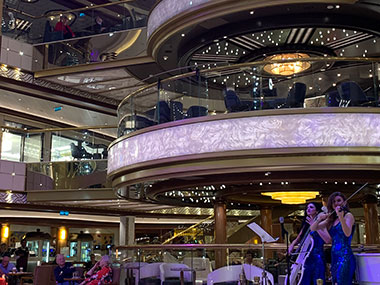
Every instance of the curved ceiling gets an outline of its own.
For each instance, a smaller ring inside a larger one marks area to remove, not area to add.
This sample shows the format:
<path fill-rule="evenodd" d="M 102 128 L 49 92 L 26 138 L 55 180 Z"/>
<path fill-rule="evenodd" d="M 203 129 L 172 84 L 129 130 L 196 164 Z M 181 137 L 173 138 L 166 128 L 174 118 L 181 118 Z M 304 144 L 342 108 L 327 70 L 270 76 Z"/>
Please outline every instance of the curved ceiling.
<path fill-rule="evenodd" d="M 380 54 L 379 42 L 377 38 L 380 33 L 377 23 L 380 13 L 380 6 L 370 2 L 358 1 L 354 5 L 346 4 L 334 5 L 322 3 L 307 3 L 292 5 L 287 4 L 242 11 L 210 19 L 181 30 L 172 34 L 164 35 L 165 39 L 160 46 L 150 47 L 157 50 L 156 62 L 163 68 L 168 70 L 184 66 L 197 66 L 201 69 L 215 66 L 219 64 L 229 64 L 259 60 L 270 54 L 286 51 L 306 51 L 312 54 L 323 54 L 349 57 L 376 56 Z M 193 11 L 192 16 L 196 19 Z"/>

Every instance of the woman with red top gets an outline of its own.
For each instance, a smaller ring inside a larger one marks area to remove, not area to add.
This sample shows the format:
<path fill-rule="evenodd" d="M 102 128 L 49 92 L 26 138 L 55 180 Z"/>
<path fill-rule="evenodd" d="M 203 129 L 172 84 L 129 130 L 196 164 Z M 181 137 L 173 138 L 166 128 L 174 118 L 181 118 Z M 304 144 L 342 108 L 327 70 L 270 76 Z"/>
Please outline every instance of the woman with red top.
<path fill-rule="evenodd" d="M 58 32 L 62 32 L 63 34 L 64 39 L 68 39 L 74 37 L 75 37 L 75 35 L 68 24 L 68 20 L 67 16 L 64 15 L 60 17 L 60 21 L 58 22 L 57 23 L 54 29 L 54 31 Z"/>
<path fill-rule="evenodd" d="M 87 273 L 89 277 L 84 280 L 80 285 L 94 285 L 112 283 L 112 270 L 110 264 L 110 258 L 107 254 L 101 258 L 101 260 L 96 263 Z"/>

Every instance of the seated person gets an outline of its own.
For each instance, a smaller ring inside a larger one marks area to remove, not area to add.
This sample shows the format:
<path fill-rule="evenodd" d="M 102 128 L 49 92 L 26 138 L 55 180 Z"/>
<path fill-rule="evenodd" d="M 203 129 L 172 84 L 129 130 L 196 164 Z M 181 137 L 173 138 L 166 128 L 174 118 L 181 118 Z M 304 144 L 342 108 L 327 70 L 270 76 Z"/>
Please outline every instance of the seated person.
<path fill-rule="evenodd" d="M 0 246 L 0 257 L 2 257 L 6 255 L 9 256 L 9 251 L 7 245 L 4 243 L 3 242 Z"/>
<path fill-rule="evenodd" d="M 62 32 L 63 34 L 64 39 L 69 39 L 75 37 L 75 35 L 68 24 L 68 20 L 67 16 L 64 15 L 60 17 L 60 21 L 55 25 L 54 31 L 58 32 Z"/>
<path fill-rule="evenodd" d="M 253 258 L 258 256 L 257 251 L 251 250 L 247 250 L 247 251 L 245 255 L 244 263 L 247 264 L 253 265 L 260 268 L 263 268 L 263 266 L 262 262 L 256 260 Z"/>
<path fill-rule="evenodd" d="M 4 255 L 1 263 L 0 264 L 0 276 L 4 274 L 6 275 L 6 279 L 9 285 L 13 285 L 17 284 L 17 277 L 15 276 L 9 276 L 8 274 L 13 271 L 17 272 L 16 268 L 14 264 L 9 262 L 10 258 L 10 256 L 8 255 Z"/>
<path fill-rule="evenodd" d="M 56 262 L 58 266 L 54 269 L 54 273 L 56 281 L 57 284 L 62 285 L 67 285 L 71 284 L 63 279 L 67 278 L 71 278 L 73 277 L 73 273 L 75 270 L 74 266 L 69 262 L 66 262 L 63 254 L 58 254 L 56 257 Z"/>
<path fill-rule="evenodd" d="M 101 33 L 106 32 L 106 27 L 104 26 L 103 19 L 99 16 L 98 15 L 95 19 L 95 23 L 92 27 L 92 31 L 94 31 L 96 33 Z"/>
<path fill-rule="evenodd" d="M 6 274 L 4 275 L 6 275 L 14 269 L 12 268 L 16 269 L 16 266 L 12 263 L 9 262 L 10 258 L 10 256 L 8 255 L 4 255 L 1 263 L 0 264 L 0 275 Z"/>
<path fill-rule="evenodd" d="M 97 263 L 95 259 L 95 254 L 91 254 L 90 257 L 90 261 L 86 262 L 85 265 L 85 269 L 88 270 L 89 270 Z"/>
<path fill-rule="evenodd" d="M 86 275 L 90 276 L 84 280 L 80 285 L 90 285 L 103 284 L 112 283 L 112 270 L 110 264 L 110 256 L 106 255 L 102 257 L 100 261 L 99 261 L 88 271 Z"/>

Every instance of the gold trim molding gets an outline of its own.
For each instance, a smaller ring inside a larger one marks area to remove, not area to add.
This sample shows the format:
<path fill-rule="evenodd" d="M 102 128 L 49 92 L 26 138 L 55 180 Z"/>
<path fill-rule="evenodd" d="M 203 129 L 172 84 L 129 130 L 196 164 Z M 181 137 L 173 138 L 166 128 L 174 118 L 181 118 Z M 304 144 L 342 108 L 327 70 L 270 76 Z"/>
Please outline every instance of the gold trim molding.
<path fill-rule="evenodd" d="M 220 174 L 244 173 L 274 171 L 284 172 L 287 171 L 317 171 L 321 170 L 338 171 L 345 170 L 368 171 L 380 171 L 380 148 L 372 147 L 319 147 L 315 148 L 291 148 L 263 150 L 251 150 L 224 152 L 185 156 L 148 162 L 120 169 L 108 175 L 112 180 L 112 187 L 116 188 L 127 185 L 156 180 Z"/>

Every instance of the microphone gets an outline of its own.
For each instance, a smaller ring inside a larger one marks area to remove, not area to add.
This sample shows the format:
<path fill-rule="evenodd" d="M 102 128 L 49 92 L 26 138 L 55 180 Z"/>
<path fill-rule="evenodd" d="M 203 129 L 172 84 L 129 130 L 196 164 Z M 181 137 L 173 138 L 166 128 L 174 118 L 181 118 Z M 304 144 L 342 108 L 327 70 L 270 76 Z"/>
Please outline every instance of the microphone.
<path fill-rule="evenodd" d="M 289 233 L 285 230 L 284 223 L 284 217 L 280 217 L 279 220 L 279 221 L 281 225 L 281 234 L 283 239 L 285 238 L 285 234 L 286 235 Z"/>

